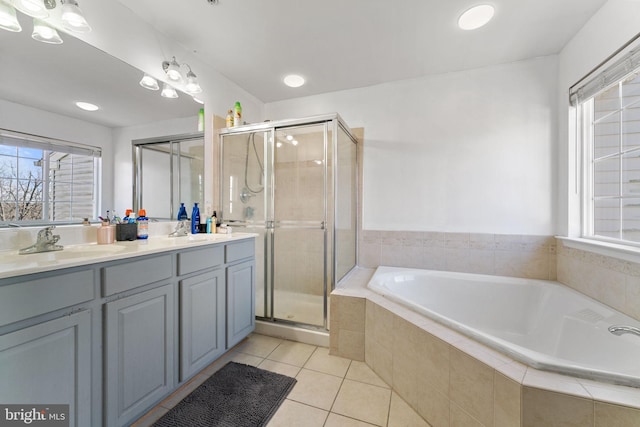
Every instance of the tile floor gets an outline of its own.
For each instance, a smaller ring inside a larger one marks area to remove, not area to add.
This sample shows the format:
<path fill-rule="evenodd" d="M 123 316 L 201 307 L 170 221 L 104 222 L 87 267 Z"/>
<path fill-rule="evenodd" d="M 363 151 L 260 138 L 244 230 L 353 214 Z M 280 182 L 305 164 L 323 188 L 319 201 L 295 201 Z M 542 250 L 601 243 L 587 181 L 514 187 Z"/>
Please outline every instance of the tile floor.
<path fill-rule="evenodd" d="M 136 422 L 133 427 L 149 426 L 214 373 L 229 361 L 248 364 L 297 378 L 297 383 L 269 423 L 267 427 L 365 427 L 370 426 L 393 427 L 426 427 L 430 426 L 378 377 L 365 363 L 329 355 L 329 349 L 256 334 L 252 334 L 234 349 L 204 370 Z"/>

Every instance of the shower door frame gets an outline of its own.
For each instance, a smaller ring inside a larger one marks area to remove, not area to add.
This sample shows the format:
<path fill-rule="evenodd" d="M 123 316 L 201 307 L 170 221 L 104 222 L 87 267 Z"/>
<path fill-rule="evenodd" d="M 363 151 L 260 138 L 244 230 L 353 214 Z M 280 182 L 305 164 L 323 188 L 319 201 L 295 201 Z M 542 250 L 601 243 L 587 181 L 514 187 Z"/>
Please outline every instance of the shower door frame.
<path fill-rule="evenodd" d="M 350 129 L 337 113 L 297 119 L 291 119 L 245 125 L 219 130 L 219 208 L 223 222 L 225 221 L 223 208 L 224 204 L 224 136 L 262 132 L 270 136 L 264 142 L 264 170 L 265 186 L 269 191 L 264 193 L 265 218 L 260 222 L 264 227 L 264 294 L 264 316 L 255 316 L 260 320 L 289 324 L 309 329 L 319 329 L 328 330 L 328 300 L 330 292 L 335 289 L 338 264 L 336 253 L 336 222 L 338 206 L 337 200 L 337 166 L 338 132 L 340 127 L 357 147 L 357 141 Z M 278 130 L 282 129 L 324 124 L 323 138 L 324 150 L 324 210 L 321 228 L 324 235 L 323 266 L 323 322 L 322 326 L 292 321 L 275 317 L 274 313 L 275 271 L 275 243 L 274 234 L 276 229 L 274 204 L 275 200 L 275 137 Z M 347 276 L 357 265 L 359 228 L 359 198 L 358 193 L 359 181 L 357 148 L 354 165 L 356 171 L 354 184 L 355 204 L 355 264 L 343 277 Z M 328 225 L 328 186 L 332 184 L 333 206 L 333 218 L 330 231 Z M 328 173 L 328 145 L 331 144 L 331 157 L 332 167 L 331 174 Z M 331 232 L 331 254 L 328 253 L 328 232 Z M 327 275 L 328 260 L 331 256 L 331 278 Z M 267 160 L 270 171 L 267 175 Z M 331 131 L 331 139 L 327 136 Z"/>

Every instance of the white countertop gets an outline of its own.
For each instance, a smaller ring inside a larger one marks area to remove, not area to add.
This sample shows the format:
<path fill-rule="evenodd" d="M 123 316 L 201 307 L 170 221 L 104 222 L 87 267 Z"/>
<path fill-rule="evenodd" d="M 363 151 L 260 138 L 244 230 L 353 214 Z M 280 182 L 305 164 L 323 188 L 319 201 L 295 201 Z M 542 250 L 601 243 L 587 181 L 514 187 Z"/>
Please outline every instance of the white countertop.
<path fill-rule="evenodd" d="M 94 243 L 90 244 L 64 245 L 64 250 L 58 251 L 21 255 L 19 255 L 17 250 L 0 251 L 0 279 L 73 267 L 124 259 L 176 250 L 191 248 L 246 239 L 255 238 L 258 234 L 248 233 L 233 233 L 229 234 L 198 234 L 181 237 L 151 236 L 147 240 L 125 241 L 119 241 L 112 244 L 100 245 Z"/>

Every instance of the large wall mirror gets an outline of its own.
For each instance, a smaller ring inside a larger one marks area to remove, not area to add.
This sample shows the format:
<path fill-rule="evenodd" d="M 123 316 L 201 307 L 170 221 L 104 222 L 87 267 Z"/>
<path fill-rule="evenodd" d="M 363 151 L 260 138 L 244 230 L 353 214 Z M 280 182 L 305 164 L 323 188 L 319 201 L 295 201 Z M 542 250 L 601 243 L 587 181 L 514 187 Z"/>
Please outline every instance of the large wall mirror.
<path fill-rule="evenodd" d="M 64 42 L 58 45 L 42 43 L 31 38 L 32 19 L 18 13 L 23 30 L 17 33 L 0 30 L 0 128 L 32 135 L 102 148 L 102 167 L 98 171 L 101 175 L 98 186 L 96 216 L 108 209 L 124 210 L 133 206 L 133 174 L 132 141 L 169 135 L 193 133 L 197 131 L 198 111 L 205 106 L 194 101 L 192 97 L 180 92 L 177 100 L 160 97 L 160 91 L 147 90 L 139 85 L 143 72 L 68 34 L 60 33 Z M 204 144 L 202 138 L 190 144 L 189 153 L 184 153 L 180 174 L 185 175 L 191 165 L 201 165 L 200 160 L 185 162 L 204 148 L 194 148 L 194 144 Z M 148 208 L 150 217 L 166 218 L 175 206 L 170 206 L 167 198 L 167 205 L 155 212 Z M 98 105 L 100 109 L 93 112 L 83 111 L 74 104 L 78 101 L 86 101 Z M 4 221 L 0 218 L 0 226 L 20 221 L 18 217 Z M 149 183 L 149 194 L 154 191 L 154 183 Z M 68 222 L 75 222 L 81 219 L 73 217 Z M 47 222 L 46 216 L 38 223 Z M 198 170 L 194 176 L 203 176 Z M 14 182 L 19 182 L 20 177 L 16 176 Z M 37 160 L 29 164 L 37 165 Z"/>

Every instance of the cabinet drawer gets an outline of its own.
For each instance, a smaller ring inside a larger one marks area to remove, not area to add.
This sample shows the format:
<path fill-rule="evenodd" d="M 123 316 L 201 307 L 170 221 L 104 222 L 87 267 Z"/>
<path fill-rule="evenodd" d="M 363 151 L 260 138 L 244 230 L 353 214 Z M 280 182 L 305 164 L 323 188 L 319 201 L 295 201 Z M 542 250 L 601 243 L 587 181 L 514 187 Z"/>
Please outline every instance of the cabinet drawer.
<path fill-rule="evenodd" d="M 128 262 L 107 267 L 102 269 L 102 290 L 103 296 L 107 296 L 132 289 L 172 277 L 172 256 L 168 254 L 150 258 Z"/>
<path fill-rule="evenodd" d="M 94 277 L 94 270 L 86 270 L 48 276 L 23 281 L 10 285 L 0 287 L 0 325 L 8 324 L 92 300 L 95 296 Z"/>
<path fill-rule="evenodd" d="M 214 246 L 186 251 L 178 253 L 178 274 L 182 275 L 208 268 L 220 266 L 224 263 L 224 252 L 223 245 L 216 245 Z"/>
<path fill-rule="evenodd" d="M 253 238 L 248 240 L 234 243 L 230 243 L 225 246 L 225 259 L 226 263 L 230 263 L 238 260 L 254 256 L 255 248 L 255 242 Z"/>

